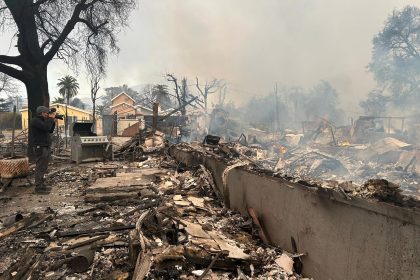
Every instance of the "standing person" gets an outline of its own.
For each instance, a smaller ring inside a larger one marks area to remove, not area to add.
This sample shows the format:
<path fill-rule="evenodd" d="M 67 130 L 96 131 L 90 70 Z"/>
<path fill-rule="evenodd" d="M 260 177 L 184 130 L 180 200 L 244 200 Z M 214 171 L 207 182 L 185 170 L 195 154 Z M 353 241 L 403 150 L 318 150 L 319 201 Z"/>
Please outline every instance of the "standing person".
<path fill-rule="evenodd" d="M 53 133 L 55 126 L 56 119 L 55 118 L 56 112 L 51 112 L 47 107 L 43 106 L 39 106 L 36 110 L 37 115 L 32 119 L 30 124 L 32 133 L 32 137 L 34 153 L 36 161 L 35 174 L 35 192 L 42 194 L 47 194 L 51 191 L 51 187 L 46 187 L 44 183 L 44 175 L 47 171 L 48 165 L 50 158 L 51 134 Z"/>

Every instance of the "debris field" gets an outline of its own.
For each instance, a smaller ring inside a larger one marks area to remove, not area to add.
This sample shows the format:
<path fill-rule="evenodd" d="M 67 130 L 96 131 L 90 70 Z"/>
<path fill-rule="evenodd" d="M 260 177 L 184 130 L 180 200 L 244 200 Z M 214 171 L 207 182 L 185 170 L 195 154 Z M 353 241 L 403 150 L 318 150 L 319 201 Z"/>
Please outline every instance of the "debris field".
<path fill-rule="evenodd" d="M 13 185 L 1 193 L 2 209 L 2 227 L 0 231 L 0 279 L 241 279 L 302 279 L 300 259 L 304 254 L 286 252 L 265 243 L 258 226 L 258 218 L 254 216 L 244 217 L 223 207 L 223 202 L 218 198 L 212 175 L 203 165 L 189 168 L 175 161 L 162 149 L 150 153 L 135 161 L 118 161 L 102 163 L 86 163 L 79 165 L 70 165 L 57 159 L 52 163 L 47 183 L 53 187 L 52 194 L 45 196 L 33 195 L 33 188 L 27 184 Z"/>

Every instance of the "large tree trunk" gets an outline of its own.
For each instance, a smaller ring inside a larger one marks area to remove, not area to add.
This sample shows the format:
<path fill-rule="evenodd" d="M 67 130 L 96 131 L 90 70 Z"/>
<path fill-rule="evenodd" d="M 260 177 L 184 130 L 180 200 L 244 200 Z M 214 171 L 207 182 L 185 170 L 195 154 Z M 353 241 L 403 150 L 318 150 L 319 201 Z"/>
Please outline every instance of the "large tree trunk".
<path fill-rule="evenodd" d="M 5 73 L 24 82 L 27 90 L 28 104 L 28 125 L 32 117 L 36 116 L 36 108 L 41 105 L 49 107 L 49 97 L 47 75 L 47 70 L 48 60 L 45 59 L 39 41 L 38 33 L 36 27 L 34 5 L 33 0 L 4 0 L 11 13 L 18 29 L 18 34 L 17 47 L 20 54 L 17 64 L 23 71 L 11 70 L 5 72 Z M 28 143 L 28 156 L 32 159 L 32 143 L 33 145 L 32 133 L 29 124 Z"/>
<path fill-rule="evenodd" d="M 47 75 L 47 68 L 45 67 L 43 68 L 39 68 L 31 75 L 32 77 L 25 83 L 27 91 L 28 103 L 29 112 L 32 112 L 32 116 L 36 116 L 36 108 L 39 106 L 44 106 L 49 107 L 50 100 L 49 95 Z"/>
<path fill-rule="evenodd" d="M 27 92 L 28 104 L 28 126 L 29 130 L 28 137 L 28 155 L 31 159 L 33 158 L 32 149 L 33 145 L 32 132 L 30 127 L 30 123 L 31 119 L 37 115 L 36 110 L 37 106 L 44 106 L 49 107 L 49 95 L 47 75 L 47 66 L 43 67 L 36 67 L 31 73 L 28 77 L 25 83 L 26 88 Z"/>

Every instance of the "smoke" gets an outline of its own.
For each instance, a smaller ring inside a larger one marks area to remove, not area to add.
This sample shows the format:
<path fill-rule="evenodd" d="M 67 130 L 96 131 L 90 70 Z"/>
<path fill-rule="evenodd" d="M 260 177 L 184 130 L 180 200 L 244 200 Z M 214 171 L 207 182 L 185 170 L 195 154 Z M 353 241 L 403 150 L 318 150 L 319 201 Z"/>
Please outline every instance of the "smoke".
<path fill-rule="evenodd" d="M 121 37 L 122 51 L 116 63 L 110 63 L 110 79 L 116 82 L 126 81 L 133 84 L 152 82 L 163 82 L 162 73 L 169 72 L 193 78 L 197 75 L 200 79 L 223 78 L 230 82 L 228 98 L 243 104 L 253 96 L 266 94 L 271 91 L 275 82 L 287 86 L 299 86 L 310 88 L 320 80 L 329 81 L 337 90 L 341 104 L 348 110 L 361 111 L 358 104 L 375 86 L 372 76 L 366 69 L 371 57 L 372 38 L 382 27 L 389 13 L 395 8 L 399 8 L 407 4 L 420 4 L 420 1 L 395 1 L 373 0 L 368 2 L 360 0 L 351 1 L 277 0 L 256 1 L 250 0 L 223 0 L 205 1 L 187 0 L 179 1 L 163 0 L 157 1 L 141 1 L 139 11 L 133 16 L 131 30 L 127 30 Z"/>
<path fill-rule="evenodd" d="M 173 73 L 181 78 L 186 76 L 192 81 L 197 76 L 202 80 L 216 78 L 225 79 L 229 84 L 227 98 L 243 105 L 252 97 L 268 94 L 276 82 L 281 86 L 299 86 L 309 89 L 322 80 L 328 81 L 337 91 L 340 103 L 347 111 L 358 113 L 362 111 L 357 104 L 376 86 L 373 78 L 366 68 L 371 58 L 372 38 L 382 27 L 388 15 L 395 8 L 400 8 L 407 4 L 420 5 L 420 0 L 346 0 L 342 1 L 330 0 L 265 0 L 261 1 L 249 0 L 181 0 L 141 0 L 139 4 L 139 9 L 132 14 L 130 27 L 119 35 L 120 55 L 110 59 L 107 79 L 101 88 L 124 84 L 133 85 L 165 82 L 163 76 L 166 72 Z M 57 79 L 70 73 L 65 66 L 55 61 L 51 66 L 49 76 L 50 91 L 54 95 L 57 91 L 55 87 Z M 89 87 L 82 74 L 78 76 L 81 87 L 81 95 L 88 95 Z"/>

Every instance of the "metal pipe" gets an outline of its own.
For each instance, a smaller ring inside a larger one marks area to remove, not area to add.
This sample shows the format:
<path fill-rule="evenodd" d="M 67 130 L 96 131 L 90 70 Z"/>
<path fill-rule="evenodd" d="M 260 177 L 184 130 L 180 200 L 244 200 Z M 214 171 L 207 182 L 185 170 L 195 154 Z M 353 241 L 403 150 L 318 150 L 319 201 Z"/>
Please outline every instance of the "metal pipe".
<path fill-rule="evenodd" d="M 7 227 L 23 219 L 23 215 L 19 213 L 16 214 L 8 217 L 7 217 L 2 220 L 3 227 Z"/>

